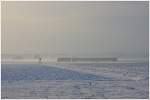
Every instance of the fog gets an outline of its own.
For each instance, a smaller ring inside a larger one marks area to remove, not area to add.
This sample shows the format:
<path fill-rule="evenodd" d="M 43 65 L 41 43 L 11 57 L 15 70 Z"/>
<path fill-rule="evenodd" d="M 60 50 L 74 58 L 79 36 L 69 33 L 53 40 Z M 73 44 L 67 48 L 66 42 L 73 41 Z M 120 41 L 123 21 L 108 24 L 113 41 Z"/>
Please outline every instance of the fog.
<path fill-rule="evenodd" d="M 101 1 L 93 2 L 86 1 L 88 2 L 54 2 L 50 1 L 46 2 L 32 2 L 26 1 L 22 2 L 16 1 L 11 2 L 9 1 L 2 1 L 2 30 L 1 34 L 2 38 L 2 54 L 28 54 L 26 53 L 34 54 L 63 54 L 73 56 L 84 56 L 88 55 L 93 56 L 105 56 L 128 57 L 148 57 L 149 49 L 149 24 L 148 1 L 141 1 L 143 2 L 135 1 L 132 2 L 130 1 L 123 2 L 119 1 L 103 2 Z"/>

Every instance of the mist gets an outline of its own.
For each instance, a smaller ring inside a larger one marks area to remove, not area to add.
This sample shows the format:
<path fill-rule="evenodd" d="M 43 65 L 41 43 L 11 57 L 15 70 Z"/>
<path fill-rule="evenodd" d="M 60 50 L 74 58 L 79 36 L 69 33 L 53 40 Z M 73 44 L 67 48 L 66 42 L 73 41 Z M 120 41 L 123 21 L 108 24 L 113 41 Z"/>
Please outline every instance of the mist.
<path fill-rule="evenodd" d="M 40 2 L 26 1 L 18 2 L 20 1 L 2 1 L 2 33 L 2 54 L 62 54 L 72 56 L 104 56 L 127 57 L 148 57 L 149 51 L 149 14 L 148 1 L 113 1 L 109 2 L 99 1 L 89 1 L 85 2 L 79 1 L 68 1 L 64 2 L 44 1 Z"/>

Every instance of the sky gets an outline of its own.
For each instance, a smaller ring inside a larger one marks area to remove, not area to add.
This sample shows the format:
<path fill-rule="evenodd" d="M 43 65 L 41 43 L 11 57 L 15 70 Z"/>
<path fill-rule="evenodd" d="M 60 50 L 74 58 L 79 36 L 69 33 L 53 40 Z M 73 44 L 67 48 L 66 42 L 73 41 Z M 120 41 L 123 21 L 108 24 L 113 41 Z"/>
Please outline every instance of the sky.
<path fill-rule="evenodd" d="M 61 2 L 47 1 L 43 2 L 37 1 L 3 1 L 2 4 L 2 14 L 1 18 L 2 24 L 2 30 L 1 34 L 2 44 L 2 53 L 11 54 L 23 54 L 27 53 L 36 54 L 63 54 L 75 56 L 87 55 L 100 56 L 116 56 L 147 57 L 149 52 L 149 20 L 148 1 L 115 1 L 117 2 L 112 1 L 108 2 L 100 1 L 79 1 Z"/>

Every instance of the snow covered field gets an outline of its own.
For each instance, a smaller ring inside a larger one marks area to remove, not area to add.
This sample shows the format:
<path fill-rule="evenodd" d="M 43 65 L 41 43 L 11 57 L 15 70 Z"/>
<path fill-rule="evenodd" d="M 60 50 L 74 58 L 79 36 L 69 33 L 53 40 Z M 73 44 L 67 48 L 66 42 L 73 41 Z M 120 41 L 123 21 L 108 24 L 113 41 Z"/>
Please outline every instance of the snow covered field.
<path fill-rule="evenodd" d="M 137 63 L 138 62 L 134 63 L 53 63 L 31 64 L 2 64 L 1 73 L 2 71 L 2 78 L 1 76 L 2 81 L 1 88 L 2 98 L 20 99 L 31 98 L 29 99 L 33 99 L 40 98 L 38 99 L 50 98 L 61 99 L 88 98 L 99 98 L 97 99 L 106 98 L 111 98 L 109 99 L 118 98 L 127 98 L 125 99 L 131 98 L 138 99 L 143 98 L 148 98 L 149 94 L 149 88 L 148 84 L 149 79 L 148 68 L 149 68 L 148 63 L 141 63 L 143 62 Z"/>

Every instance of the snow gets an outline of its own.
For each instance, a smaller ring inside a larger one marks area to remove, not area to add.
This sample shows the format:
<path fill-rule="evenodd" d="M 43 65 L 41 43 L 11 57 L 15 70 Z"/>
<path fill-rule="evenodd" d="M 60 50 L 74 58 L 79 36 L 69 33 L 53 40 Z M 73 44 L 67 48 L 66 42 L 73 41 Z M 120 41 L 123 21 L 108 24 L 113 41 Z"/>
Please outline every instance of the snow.
<path fill-rule="evenodd" d="M 1 88 L 2 98 L 13 99 L 48 99 L 46 98 L 53 99 L 93 99 L 125 99 L 144 99 L 148 98 L 149 94 L 149 92 L 148 87 L 149 89 L 148 63 L 143 63 L 139 62 L 141 63 L 52 63 L 32 64 L 26 63 L 12 64 L 2 64 L 1 73 L 2 71 L 2 77 Z"/>
<path fill-rule="evenodd" d="M 0 79 L 5 80 L 13 81 L 16 80 L 109 80 L 112 78 L 102 76 L 98 76 L 90 74 L 85 74 L 70 70 L 66 69 L 58 68 L 46 65 L 36 64 L 6 64 L 2 65 L 2 78 Z"/>
<path fill-rule="evenodd" d="M 52 65 L 58 68 L 62 68 L 76 71 L 82 73 L 87 73 L 100 76 L 99 75 L 107 77 L 110 77 L 116 80 L 140 80 L 148 78 L 148 63 L 140 63 L 142 62 L 138 63 L 137 62 L 135 63 L 126 63 L 128 62 L 124 63 L 121 62 L 117 63 L 113 63 L 109 62 L 111 63 L 53 63 Z"/>
<path fill-rule="evenodd" d="M 96 98 L 100 99 L 107 98 L 113 99 L 114 98 L 126 98 L 126 99 L 130 98 L 138 99 L 143 98 L 141 99 L 148 98 L 148 81 L 137 81 L 139 82 L 133 81 L 91 81 L 83 80 L 79 81 L 75 80 L 57 80 L 50 81 L 52 80 L 42 81 L 35 80 L 33 81 L 19 81 L 15 82 L 3 81 L 2 84 L 2 98 L 24 99 L 28 98 L 31 99 L 41 98 L 46 99 L 44 98 L 57 99 L 61 98 L 66 99 L 72 99 L 76 98 L 81 99 L 91 98 L 96 99 Z"/>

